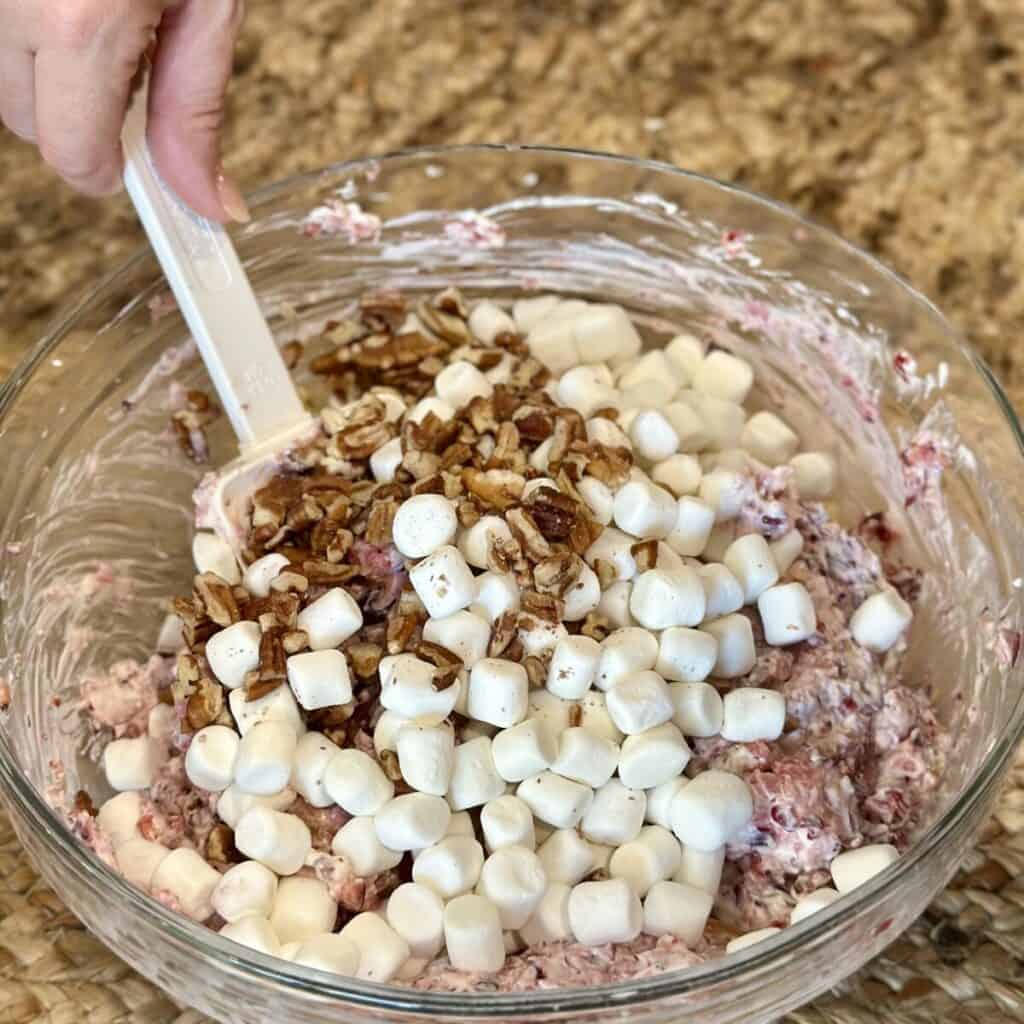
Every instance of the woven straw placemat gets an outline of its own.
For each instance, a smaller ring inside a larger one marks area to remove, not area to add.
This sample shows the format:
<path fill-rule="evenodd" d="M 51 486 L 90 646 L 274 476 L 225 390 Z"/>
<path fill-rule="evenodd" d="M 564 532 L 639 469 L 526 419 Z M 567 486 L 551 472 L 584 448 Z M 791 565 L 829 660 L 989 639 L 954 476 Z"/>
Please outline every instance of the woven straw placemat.
<path fill-rule="evenodd" d="M 1015 344 L 1024 330 L 1024 174 L 1024 7 L 1019 0 L 469 0 L 252 0 L 237 55 L 226 146 L 229 167 L 249 186 L 349 156 L 438 142 L 518 140 L 584 147 L 658 158 L 740 183 L 795 205 L 881 256 L 933 299 L 959 324 L 1000 374 L 1018 408 L 1024 404 L 1024 364 Z M 992 818 L 956 879 L 909 932 L 842 988 L 790 1016 L 801 1024 L 992 1024 L 1024 1018 L 1024 759 L 1020 760 Z M 174 1006 L 91 937 L 38 878 L 0 812 L 0 1024 L 200 1024 L 201 1016 Z M 123 198 L 99 204 L 72 195 L 41 170 L 32 151 L 5 141 L 0 147 L 0 375 L 7 370 L 70 293 L 104 273 L 141 242 L 134 219 Z"/>

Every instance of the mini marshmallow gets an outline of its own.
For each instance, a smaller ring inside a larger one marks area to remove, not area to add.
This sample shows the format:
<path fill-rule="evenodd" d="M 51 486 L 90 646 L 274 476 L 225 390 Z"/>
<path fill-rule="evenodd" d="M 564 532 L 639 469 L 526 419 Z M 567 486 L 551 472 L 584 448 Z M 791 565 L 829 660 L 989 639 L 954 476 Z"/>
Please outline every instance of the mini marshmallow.
<path fill-rule="evenodd" d="M 598 576 L 588 565 L 582 564 L 577 579 L 562 593 L 562 619 L 566 622 L 575 622 L 581 620 L 598 607 L 602 595 Z"/>
<path fill-rule="evenodd" d="M 627 737 L 623 742 L 619 758 L 618 771 L 621 781 L 630 788 L 648 789 L 656 786 L 681 773 L 690 759 L 691 752 L 679 729 L 669 721 L 661 725 Z"/>
<path fill-rule="evenodd" d="M 623 878 L 642 899 L 654 883 L 669 879 L 678 868 L 681 856 L 680 845 L 671 832 L 660 826 L 652 825 L 642 829 L 636 839 L 624 844 L 614 851 L 609 862 L 609 872 L 612 878 Z"/>
<path fill-rule="evenodd" d="M 621 742 L 623 735 L 614 722 L 608 712 L 605 694 L 599 691 L 593 690 L 585 694 L 577 705 L 580 709 L 580 726 L 586 730 L 617 744 Z"/>
<path fill-rule="evenodd" d="M 422 423 L 430 413 L 443 422 L 447 422 L 454 418 L 455 410 L 450 404 L 434 396 L 427 396 L 420 401 L 406 413 L 406 420 L 417 424 Z"/>
<path fill-rule="evenodd" d="M 658 658 L 658 639 L 646 629 L 635 627 L 626 627 L 617 630 L 609 635 L 601 644 L 601 653 L 595 677 L 595 686 L 606 692 L 618 681 L 635 672 L 652 669 Z"/>
<path fill-rule="evenodd" d="M 407 719 L 414 719 L 423 724 L 436 724 L 447 718 L 459 702 L 463 686 L 458 679 L 451 685 L 439 690 L 435 688 L 436 667 L 410 654 L 404 653 L 382 658 L 379 667 L 381 683 L 381 706 Z"/>
<path fill-rule="evenodd" d="M 152 891 L 152 881 L 157 869 L 171 852 L 161 844 L 139 837 L 129 839 L 117 846 L 114 855 L 117 868 L 126 881 L 147 892 Z"/>
<path fill-rule="evenodd" d="M 443 919 L 444 905 L 441 898 L 432 888 L 414 882 L 402 884 L 392 893 L 387 902 L 386 913 L 388 924 L 408 945 L 413 957 L 429 959 L 436 957 L 443 947 L 444 941 Z"/>
<path fill-rule="evenodd" d="M 470 674 L 467 709 L 470 717 L 504 728 L 515 725 L 526 717 L 528 706 L 529 680 L 525 669 L 520 664 L 498 658 L 487 658 L 475 663 Z"/>
<path fill-rule="evenodd" d="M 481 811 L 480 820 L 486 847 L 490 853 L 507 846 L 522 846 L 533 850 L 537 844 L 533 817 L 530 808 L 516 796 L 510 794 L 501 796 L 486 803 Z"/>
<path fill-rule="evenodd" d="M 353 598 L 341 587 L 331 589 L 304 608 L 297 617 L 298 628 L 306 632 L 311 650 L 315 651 L 336 647 L 356 633 L 363 625 L 362 612 Z"/>
<path fill-rule="evenodd" d="M 279 875 L 292 875 L 301 869 L 312 847 L 310 830 L 304 822 L 294 815 L 272 810 L 266 807 L 256 806 L 246 811 L 238 822 L 234 835 L 236 848 L 246 856 L 263 864 Z"/>
<path fill-rule="evenodd" d="M 218 934 L 252 950 L 270 956 L 277 956 L 280 949 L 280 943 L 268 919 L 264 916 L 250 914 L 224 926 L 219 930 Z"/>
<path fill-rule="evenodd" d="M 352 698 L 351 678 L 347 661 L 344 654 L 340 650 L 328 649 L 291 655 L 286 660 L 286 667 L 289 684 L 299 704 L 306 710 L 314 710 L 348 703 Z"/>
<path fill-rule="evenodd" d="M 200 531 L 195 534 L 192 545 L 192 554 L 197 573 L 212 572 L 231 586 L 241 583 L 242 575 L 235 556 L 227 542 L 213 532 Z"/>
<path fill-rule="evenodd" d="M 627 581 L 620 581 L 613 584 L 606 590 L 602 594 L 596 610 L 597 614 L 603 617 L 613 629 L 623 628 L 635 624 L 629 609 L 629 604 L 632 592 L 632 583 Z"/>
<path fill-rule="evenodd" d="M 616 396 L 611 374 L 602 363 L 575 367 L 565 372 L 558 381 L 555 390 L 555 397 L 561 405 L 574 409 L 585 418 L 592 416 L 598 409 L 613 407 L 616 403 Z"/>
<path fill-rule="evenodd" d="M 574 887 L 569 898 L 568 911 L 571 928 L 577 941 L 588 946 L 630 942 L 640 933 L 643 921 L 643 913 L 640 899 L 623 878 L 614 878 L 604 881 L 584 882 Z"/>
<path fill-rule="evenodd" d="M 459 811 L 481 806 L 505 793 L 505 781 L 497 772 L 492 753 L 492 742 L 489 738 L 481 736 L 461 743 L 455 747 L 453 771 L 447 798 L 452 810 Z"/>
<path fill-rule="evenodd" d="M 332 839 L 331 850 L 337 856 L 342 858 L 349 864 L 356 875 L 366 877 L 384 872 L 398 866 L 402 859 L 402 853 L 389 849 L 382 844 L 377 834 L 374 819 L 370 816 L 361 816 L 352 818 L 341 827 Z"/>
<path fill-rule="evenodd" d="M 589 304 L 574 317 L 572 322 L 574 342 L 583 362 L 603 362 L 616 358 L 628 359 L 639 354 L 642 346 L 641 339 L 627 313 L 621 306 L 608 304 Z"/>
<path fill-rule="evenodd" d="M 643 540 L 665 538 L 676 525 L 678 511 L 675 498 L 670 492 L 650 482 L 639 480 L 630 480 L 616 492 L 613 515 L 616 526 L 627 534 Z M 620 572 L 620 578 L 625 578 Z"/>
<path fill-rule="evenodd" d="M 706 472 L 710 472 L 714 470 L 725 470 L 741 474 L 745 474 L 758 465 L 746 451 L 740 448 L 731 448 L 716 452 L 710 452 L 700 455 L 701 468 Z"/>
<path fill-rule="evenodd" d="M 791 529 L 781 537 L 769 543 L 780 576 L 784 576 L 802 552 L 804 543 L 803 535 L 796 529 Z"/>
<path fill-rule="evenodd" d="M 845 895 L 883 871 L 898 860 L 899 852 L 896 847 L 890 844 L 872 844 L 841 853 L 831 861 L 830 870 L 835 887 L 839 893 Z"/>
<path fill-rule="evenodd" d="M 749 480 L 743 475 L 727 469 L 715 469 L 704 474 L 698 490 L 699 498 L 713 509 L 715 523 L 733 519 L 740 513 L 750 488 Z"/>
<path fill-rule="evenodd" d="M 608 711 L 615 725 L 627 736 L 635 735 L 670 721 L 674 711 L 667 685 L 661 676 L 650 670 L 641 670 L 622 677 L 607 691 L 606 699 Z"/>
<path fill-rule="evenodd" d="M 297 746 L 297 737 L 293 728 L 287 723 L 270 720 L 255 724 L 242 738 L 237 747 L 237 755 L 234 760 L 234 783 L 244 793 L 265 796 L 280 792 L 289 782 Z"/>
<path fill-rule="evenodd" d="M 568 700 L 576 700 L 582 697 L 589 689 L 595 677 L 601 653 L 601 646 L 592 638 L 581 635 L 574 635 L 561 640 L 556 646 L 550 663 L 546 686 L 549 691 L 559 697 Z"/>
<path fill-rule="evenodd" d="M 691 335 L 681 334 L 673 338 L 665 348 L 665 353 L 679 378 L 685 382 L 691 382 L 704 359 L 704 346 L 700 341 Z"/>
<path fill-rule="evenodd" d="M 221 878 L 220 874 L 193 850 L 181 846 L 163 858 L 154 870 L 150 884 L 150 892 L 159 899 L 163 893 L 172 897 L 177 909 L 195 922 L 204 922 L 213 912 L 211 897 Z"/>
<path fill-rule="evenodd" d="M 450 820 L 451 810 L 443 798 L 421 793 L 410 793 L 393 798 L 376 812 L 375 825 L 379 839 L 388 849 L 399 851 L 420 850 L 438 843 L 444 836 Z"/>
<path fill-rule="evenodd" d="M 466 361 L 455 361 L 446 366 L 435 377 L 434 386 L 439 398 L 456 409 L 466 406 L 476 397 L 489 398 L 493 393 L 493 386 L 477 367 Z"/>
<path fill-rule="evenodd" d="M 617 744 L 582 727 L 572 727 L 562 733 L 559 742 L 557 756 L 551 766 L 552 771 L 570 780 L 584 784 L 596 789 L 604 785 L 615 772 L 619 761 L 619 749 Z"/>
<path fill-rule="evenodd" d="M 593 568 L 599 560 L 610 563 L 616 570 L 616 579 L 620 581 L 632 579 L 636 574 L 636 562 L 631 550 L 636 542 L 635 538 L 617 529 L 609 527 L 605 529 L 584 554 L 585 561 Z"/>
<path fill-rule="evenodd" d="M 840 898 L 840 893 L 834 889 L 825 887 L 800 897 L 792 909 L 790 914 L 789 925 L 795 925 L 816 913 L 825 909 Z"/>
<path fill-rule="evenodd" d="M 550 942 L 572 941 L 573 937 L 568 911 L 569 898 L 571 890 L 568 884 L 555 882 L 550 883 L 531 917 L 520 930 L 521 937 L 527 945 L 533 947 Z"/>
<path fill-rule="evenodd" d="M 464 558 L 456 548 L 449 544 L 437 549 L 409 572 L 410 581 L 431 618 L 443 618 L 469 606 L 476 597 L 476 584 L 472 573 Z"/>
<path fill-rule="evenodd" d="M 442 797 L 447 793 L 454 766 L 454 732 L 449 725 L 420 725 L 416 723 L 409 723 L 400 729 L 397 738 L 397 750 L 400 771 L 405 782 L 417 791 Z"/>
<path fill-rule="evenodd" d="M 471 668 L 486 655 L 491 635 L 491 628 L 487 621 L 468 610 L 461 610 L 443 618 L 431 618 L 423 626 L 423 639 L 446 648 L 457 656 L 466 668 Z"/>
<path fill-rule="evenodd" d="M 548 770 L 524 780 L 517 788 L 516 795 L 525 802 L 537 818 L 557 828 L 574 828 L 580 821 L 593 800 L 593 792 L 591 788 L 564 778 Z"/>
<path fill-rule="evenodd" d="M 230 689 L 242 687 L 247 673 L 258 667 L 261 631 L 257 622 L 241 621 L 229 626 L 210 637 L 206 644 L 205 655 L 211 670 L 219 681 Z"/>
<path fill-rule="evenodd" d="M 658 880 L 651 885 L 644 900 L 644 933 L 652 936 L 673 935 L 689 947 L 693 947 L 701 938 L 713 905 L 713 895 L 695 887 L 674 881 Z"/>
<path fill-rule="evenodd" d="M 759 740 L 771 741 L 779 738 L 784 728 L 786 711 L 785 699 L 781 693 L 772 690 L 754 687 L 739 687 L 726 695 L 723 702 L 724 717 L 721 732 L 723 738 L 732 742 L 753 742 Z"/>
<path fill-rule="evenodd" d="M 700 564 L 696 559 L 682 556 L 677 553 L 664 541 L 658 541 L 654 568 L 670 572 L 679 572 L 685 569 L 692 569 L 696 571 Z"/>
<path fill-rule="evenodd" d="M 679 436 L 663 414 L 654 409 L 648 409 L 639 413 L 630 426 L 630 436 L 635 452 L 650 462 L 661 462 L 677 452 L 680 442 Z"/>
<path fill-rule="evenodd" d="M 553 733 L 546 728 L 543 722 L 536 719 L 529 719 L 498 733 L 492 740 L 492 754 L 496 771 L 506 782 L 519 782 L 548 768 L 558 756 L 558 743 Z"/>
<path fill-rule="evenodd" d="M 725 846 L 711 851 L 698 850 L 692 847 L 683 845 L 681 863 L 672 880 L 693 886 L 708 893 L 713 897 L 717 894 L 721 879 L 725 855 Z"/>
<path fill-rule="evenodd" d="M 705 611 L 705 593 L 700 579 L 692 569 L 684 568 L 677 571 L 654 569 L 641 573 L 634 582 L 630 600 L 630 611 L 634 618 L 642 625 L 652 630 L 659 630 L 681 626 L 696 626 L 703 620 Z"/>
<path fill-rule="evenodd" d="M 675 682 L 669 685 L 669 691 L 674 709 L 672 721 L 684 736 L 703 738 L 717 735 L 721 732 L 724 715 L 723 699 L 713 685 L 703 682 Z"/>
<path fill-rule="evenodd" d="M 696 570 L 704 587 L 706 600 L 705 617 L 710 620 L 739 611 L 744 606 L 744 592 L 739 582 L 726 566 L 720 563 L 715 562 L 702 565 Z"/>
<path fill-rule="evenodd" d="M 504 546 L 512 544 L 514 540 L 511 530 L 503 518 L 495 515 L 488 515 L 480 518 L 476 523 L 460 532 L 457 547 L 470 566 L 487 569 L 491 563 L 490 554 L 495 544 Z"/>
<path fill-rule="evenodd" d="M 165 757 L 165 753 L 156 742 L 146 736 L 117 739 L 109 743 L 103 751 L 102 762 L 107 782 L 116 791 L 136 791 L 150 788 Z"/>
<path fill-rule="evenodd" d="M 689 781 L 685 776 L 677 776 L 646 790 L 646 806 L 645 821 L 650 824 L 659 825 L 667 829 L 671 829 L 671 805 L 676 795 Z"/>
<path fill-rule="evenodd" d="M 577 485 L 577 491 L 589 509 L 594 519 L 601 525 L 606 526 L 611 523 L 614 512 L 614 494 L 607 485 L 591 476 L 585 476 Z"/>
<path fill-rule="evenodd" d="M 378 448 L 371 455 L 369 461 L 369 467 L 375 481 L 379 483 L 392 483 L 403 459 L 403 451 L 400 437 L 394 437 Z"/>
<path fill-rule="evenodd" d="M 373 731 L 373 740 L 375 752 L 379 755 L 385 751 L 397 752 L 397 736 L 400 729 L 408 720 L 404 717 L 391 710 L 384 710 L 378 719 Z"/>
<path fill-rule="evenodd" d="M 188 778 L 197 788 L 213 792 L 221 792 L 229 786 L 233 779 L 236 758 L 239 752 L 240 742 L 238 734 L 232 729 L 217 724 L 201 728 L 193 737 L 185 756 L 185 771 Z M 294 734 L 288 727 L 284 727 L 291 737 L 294 746 Z M 283 785 L 277 787 L 274 792 L 281 790 Z"/>
<path fill-rule="evenodd" d="M 381 983 L 391 982 L 410 958 L 410 948 L 406 941 L 395 932 L 382 916 L 372 912 L 365 912 L 357 915 L 342 928 L 339 935 L 353 943 L 359 951 L 359 966 L 355 976 L 360 979 Z"/>
<path fill-rule="evenodd" d="M 756 662 L 756 653 L 751 625 L 748 619 L 740 614 L 732 614 L 704 624 L 700 630 L 714 636 L 718 644 L 718 653 L 712 673 L 716 678 L 737 678 L 750 672 Z"/>
<path fill-rule="evenodd" d="M 765 539 L 758 534 L 747 534 L 736 539 L 726 551 L 722 561 L 743 588 L 745 604 L 752 604 L 767 589 L 773 586 L 778 580 L 778 569 L 771 551 Z"/>
<path fill-rule="evenodd" d="M 707 448 L 714 451 L 720 451 L 738 448 L 744 424 L 746 420 L 746 413 L 740 404 L 708 394 L 702 394 L 691 392 L 680 392 L 679 398 L 692 406 L 700 418 L 708 438 Z"/>
<path fill-rule="evenodd" d="M 545 689 L 529 691 L 527 717 L 540 723 L 546 732 L 551 736 L 556 748 L 559 736 L 564 729 L 568 728 L 571 703 L 558 697 Z"/>
<path fill-rule="evenodd" d="M 619 401 L 623 409 L 633 413 L 633 416 L 623 415 L 620 420 L 624 427 L 630 426 L 636 414 L 645 409 L 662 409 L 674 398 L 678 389 L 678 383 L 671 375 L 659 376 L 641 376 L 630 369 L 619 381 Z"/>
<path fill-rule="evenodd" d="M 684 845 L 707 852 L 716 850 L 732 840 L 749 822 L 753 813 L 753 801 L 751 791 L 744 780 L 730 773 L 716 770 L 708 770 L 699 774 L 675 796 L 671 809 L 672 831 Z"/>
<path fill-rule="evenodd" d="M 543 842 L 537 851 L 539 861 L 549 884 L 558 883 L 571 886 L 581 881 L 594 871 L 596 864 L 592 845 L 582 838 L 575 829 L 563 829 L 556 831 Z"/>
<path fill-rule="evenodd" d="M 298 735 L 305 731 L 305 724 L 292 690 L 287 686 L 278 686 L 271 692 L 254 700 L 248 700 L 246 692 L 242 687 L 229 692 L 228 699 L 229 707 L 240 735 L 244 737 L 253 726 L 263 721 L 276 721 L 288 723 Z"/>
<path fill-rule="evenodd" d="M 507 611 L 518 611 L 520 607 L 520 590 L 513 575 L 489 571 L 476 578 L 476 594 L 471 610 L 493 623 Z"/>
<path fill-rule="evenodd" d="M 734 519 L 729 521 L 716 523 L 708 537 L 707 543 L 701 557 L 705 563 L 720 563 L 726 551 L 731 544 L 736 539 L 738 524 Z"/>
<path fill-rule="evenodd" d="M 525 334 L 544 319 L 550 316 L 562 301 L 559 297 L 552 295 L 548 295 L 515 300 L 513 307 L 513 317 L 518 333 Z"/>
<path fill-rule="evenodd" d="M 442 495 L 428 493 L 411 496 L 400 505 L 395 515 L 392 528 L 393 543 L 405 557 L 416 559 L 429 555 L 442 546 L 450 544 L 455 536 L 458 525 L 454 504 Z"/>
<path fill-rule="evenodd" d="M 707 428 L 701 415 L 687 402 L 677 401 L 663 407 L 662 412 L 674 431 L 679 440 L 678 451 L 686 457 L 692 457 L 692 453 L 700 452 L 711 442 L 712 436 Z M 696 484 L 700 483 L 700 473 L 698 472 Z"/>
<path fill-rule="evenodd" d="M 816 614 L 812 600 L 804 585 L 798 582 L 773 586 L 762 592 L 757 601 L 765 639 L 769 645 L 784 646 L 800 642 L 814 635 L 817 628 Z"/>
<path fill-rule="evenodd" d="M 799 438 L 785 422 L 773 413 L 762 411 L 753 415 L 744 426 L 741 436 L 741 447 L 751 454 L 754 458 L 768 466 L 778 466 L 792 458 L 799 448 Z"/>
<path fill-rule="evenodd" d="M 660 635 L 658 656 L 654 670 L 666 680 L 693 682 L 703 681 L 710 673 L 717 658 L 717 642 L 712 635 L 698 630 L 682 627 L 666 628 Z"/>
<path fill-rule="evenodd" d="M 766 927 L 737 937 L 728 942 L 726 946 L 726 954 L 737 953 L 779 933 L 781 929 L 777 927 Z"/>
<path fill-rule="evenodd" d="M 592 804 L 582 819 L 581 830 L 583 835 L 594 843 L 617 846 L 635 839 L 643 826 L 647 799 L 644 791 L 627 788 L 620 780 L 613 778 L 596 792 Z"/>
<path fill-rule="evenodd" d="M 378 814 L 394 796 L 394 785 L 377 762 L 367 754 L 355 748 L 338 750 L 327 764 L 323 777 L 324 788 L 333 801 L 349 814 L 357 816 Z"/>
<path fill-rule="evenodd" d="M 517 637 L 523 648 L 523 657 L 538 657 L 546 660 L 559 641 L 569 635 L 565 626 L 560 622 L 553 622 L 528 614 L 524 614 L 519 617 L 518 624 Z"/>
<path fill-rule="evenodd" d="M 529 331 L 526 340 L 530 354 L 547 368 L 554 377 L 558 377 L 579 363 L 579 353 L 573 338 L 573 327 L 570 318 L 549 318 L 537 322 Z"/>
<path fill-rule="evenodd" d="M 349 939 L 337 934 L 325 933 L 312 936 L 300 943 L 295 944 L 297 948 L 290 958 L 293 962 L 302 966 L 347 977 L 355 977 L 360 963 L 360 952 L 357 946 Z M 283 949 L 278 955 L 283 955 Z"/>
<path fill-rule="evenodd" d="M 483 847 L 473 836 L 456 835 L 443 838 L 437 843 L 422 850 L 414 860 L 412 875 L 414 881 L 431 889 L 446 901 L 473 889 L 479 878 L 484 859 Z"/>
<path fill-rule="evenodd" d="M 619 385 L 625 390 L 635 390 L 643 387 L 650 381 L 666 380 L 675 390 L 678 386 L 678 373 L 663 351 L 656 349 L 645 353 L 636 359 L 628 359 L 616 360 L 615 364 L 617 371 Z"/>
<path fill-rule="evenodd" d="M 456 970 L 474 972 L 495 972 L 501 969 L 505 960 L 505 950 L 499 911 L 488 899 L 475 894 L 466 894 L 453 900 L 445 907 L 443 919 L 445 942 L 450 963 Z"/>
<path fill-rule="evenodd" d="M 242 816 L 253 807 L 259 806 L 278 811 L 287 810 L 295 801 L 297 794 L 294 789 L 287 787 L 278 793 L 268 796 L 261 796 L 244 793 L 233 784 L 221 793 L 216 806 L 218 818 L 234 830 Z"/>
<path fill-rule="evenodd" d="M 147 725 L 146 730 L 153 741 L 170 745 L 173 741 L 178 728 L 179 722 L 176 713 L 172 705 L 157 703 L 150 711 L 147 717 Z"/>
<path fill-rule="evenodd" d="M 913 613 L 911 608 L 894 589 L 886 589 L 875 594 L 865 600 L 851 616 L 849 626 L 854 639 L 858 644 L 871 652 L 880 654 L 886 652 L 896 643 L 912 621 Z"/>
<path fill-rule="evenodd" d="M 269 917 L 272 910 L 278 886 L 277 876 L 269 869 L 256 861 L 249 860 L 232 866 L 221 876 L 211 896 L 211 904 L 214 911 L 227 922 L 233 922 L 250 915 Z"/>
<path fill-rule="evenodd" d="M 326 884 L 318 879 L 306 877 L 288 877 L 279 881 L 270 917 L 270 922 L 282 944 L 290 942 L 303 942 L 317 935 L 333 931 L 337 915 L 337 904 L 331 896 Z"/>
<path fill-rule="evenodd" d="M 716 512 L 713 505 L 704 500 L 690 495 L 683 495 L 677 502 L 675 522 L 666 539 L 667 545 L 679 555 L 693 557 L 701 555 L 705 550 L 715 522 Z"/>
<path fill-rule="evenodd" d="M 754 373 L 749 363 L 723 350 L 716 350 L 707 354 L 693 374 L 693 386 L 696 391 L 741 404 L 745 401 L 753 383 Z"/>
<path fill-rule="evenodd" d="M 242 584 L 253 597 L 267 597 L 270 592 L 271 581 L 284 569 L 290 564 L 288 558 L 278 553 L 271 553 L 256 560 L 245 569 L 242 579 Z"/>
<path fill-rule="evenodd" d="M 467 322 L 472 334 L 486 345 L 491 345 L 499 334 L 517 334 L 517 328 L 516 323 L 511 316 L 492 302 L 482 301 L 474 305 Z M 421 955 L 414 952 L 414 956 Z"/>
<path fill-rule="evenodd" d="M 155 652 L 166 655 L 173 655 L 178 653 L 185 645 L 182 620 L 175 614 L 168 614 L 164 618 L 159 631 L 155 646 Z"/>
<path fill-rule="evenodd" d="M 652 481 L 668 490 L 677 497 L 695 494 L 699 487 L 702 476 L 702 471 L 699 461 L 692 455 L 679 453 L 671 455 L 656 464 L 651 471 Z"/>
<path fill-rule="evenodd" d="M 537 854 L 523 846 L 508 846 L 495 851 L 483 864 L 477 891 L 497 908 L 503 929 L 517 930 L 527 922 L 540 902 L 547 887 L 548 881 L 544 868 Z"/>
<path fill-rule="evenodd" d="M 138 823 L 142 815 L 143 797 L 136 791 L 124 791 L 104 802 L 96 815 L 96 823 L 103 835 L 107 837 L 115 849 L 124 842 L 139 837 Z"/>
<path fill-rule="evenodd" d="M 835 488 L 837 469 L 837 463 L 833 456 L 824 452 L 807 452 L 794 455 L 789 459 L 789 464 L 793 471 L 796 490 L 801 501 L 821 501 L 830 498 Z"/>

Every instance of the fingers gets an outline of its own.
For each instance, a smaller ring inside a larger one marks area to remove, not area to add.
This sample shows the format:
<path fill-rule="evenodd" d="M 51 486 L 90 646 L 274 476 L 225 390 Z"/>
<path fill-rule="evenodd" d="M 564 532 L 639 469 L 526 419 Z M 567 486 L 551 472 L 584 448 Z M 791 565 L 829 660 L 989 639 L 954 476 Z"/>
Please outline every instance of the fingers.
<path fill-rule="evenodd" d="M 34 96 L 34 59 L 30 52 L 23 50 L 0 50 L 0 119 L 9 130 L 25 140 L 33 141 L 35 137 Z"/>
<path fill-rule="evenodd" d="M 34 62 L 35 134 L 43 158 L 75 188 L 89 195 L 103 195 L 120 187 L 122 165 L 120 136 L 131 86 L 141 56 L 160 17 L 160 4 L 140 2 L 118 9 L 118 4 L 79 4 L 71 15 L 63 4 L 64 18 L 51 25 L 46 44 L 39 47 Z"/>
<path fill-rule="evenodd" d="M 248 211 L 237 188 L 221 173 L 220 152 L 224 97 L 231 72 L 234 46 L 244 10 L 241 0 L 184 0 L 166 12 L 158 33 L 158 44 L 150 79 L 148 140 L 159 174 L 181 199 L 203 216 L 216 220 L 248 220 Z"/>

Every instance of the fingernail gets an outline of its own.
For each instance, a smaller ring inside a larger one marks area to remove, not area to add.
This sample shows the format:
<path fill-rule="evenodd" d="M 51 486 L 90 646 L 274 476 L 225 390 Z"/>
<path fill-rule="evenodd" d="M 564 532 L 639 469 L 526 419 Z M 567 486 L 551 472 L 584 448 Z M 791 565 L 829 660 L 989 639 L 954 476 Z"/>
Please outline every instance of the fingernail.
<path fill-rule="evenodd" d="M 241 193 L 235 184 L 221 169 L 217 175 L 216 181 L 219 199 L 224 211 L 230 219 L 239 223 L 248 223 L 251 219 L 250 211 Z"/>

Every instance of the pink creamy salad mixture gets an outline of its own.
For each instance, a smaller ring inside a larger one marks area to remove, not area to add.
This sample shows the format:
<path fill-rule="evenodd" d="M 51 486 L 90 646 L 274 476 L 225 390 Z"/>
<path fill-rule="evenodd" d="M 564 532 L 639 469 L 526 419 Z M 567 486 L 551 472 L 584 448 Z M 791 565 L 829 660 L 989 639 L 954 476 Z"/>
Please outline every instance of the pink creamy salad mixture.
<path fill-rule="evenodd" d="M 785 694 L 788 718 L 785 732 L 777 742 L 732 743 L 719 737 L 693 740 L 694 756 L 687 774 L 713 766 L 742 775 L 755 795 L 753 822 L 730 847 L 711 923 L 699 945 L 691 949 L 676 938 L 641 935 L 630 943 L 592 948 L 573 943 L 554 943 L 509 955 L 501 972 L 481 976 L 454 970 L 441 955 L 412 983 L 415 988 L 449 991 L 511 991 L 596 984 L 647 977 L 721 955 L 731 934 L 786 923 L 796 897 L 830 883 L 828 864 L 839 850 L 886 841 L 905 849 L 941 776 L 949 738 L 936 720 L 927 689 L 901 676 L 902 642 L 881 659 L 855 644 L 846 625 L 852 611 L 887 578 L 912 602 L 920 588 L 918 571 L 883 560 L 894 537 L 879 516 L 869 518 L 855 536 L 831 521 L 822 505 L 800 503 L 793 495 L 788 472 L 776 470 L 753 476 L 736 535 L 756 530 L 774 538 L 794 527 L 804 536 L 804 550 L 785 577 L 803 582 L 814 600 L 819 633 L 811 640 L 783 649 L 764 644 L 757 613 L 747 610 L 757 639 L 758 661 L 749 676 L 735 683 L 776 689 Z M 168 740 L 169 756 L 147 795 L 141 833 L 171 848 L 190 846 L 202 851 L 216 823 L 216 795 L 195 789 L 184 774 L 184 754 L 190 737 L 177 731 Z M 145 663 L 119 661 L 106 675 L 85 679 L 81 689 L 83 706 L 96 729 L 114 737 L 142 735 L 160 689 L 173 677 L 174 657 L 154 655 Z M 332 836 L 349 818 L 338 806 L 317 810 L 298 797 L 290 808 L 312 828 L 314 848 L 323 855 L 301 871 L 325 881 L 343 912 L 379 909 L 395 881 L 385 876 L 358 878 L 329 850 Z M 404 581 L 397 552 L 364 546 L 352 553 L 361 564 L 395 580 L 389 595 L 396 599 Z M 112 867 L 112 848 L 89 813 L 80 811 L 72 819 L 77 835 Z M 363 731 L 355 744 L 373 756 L 372 738 Z"/>

